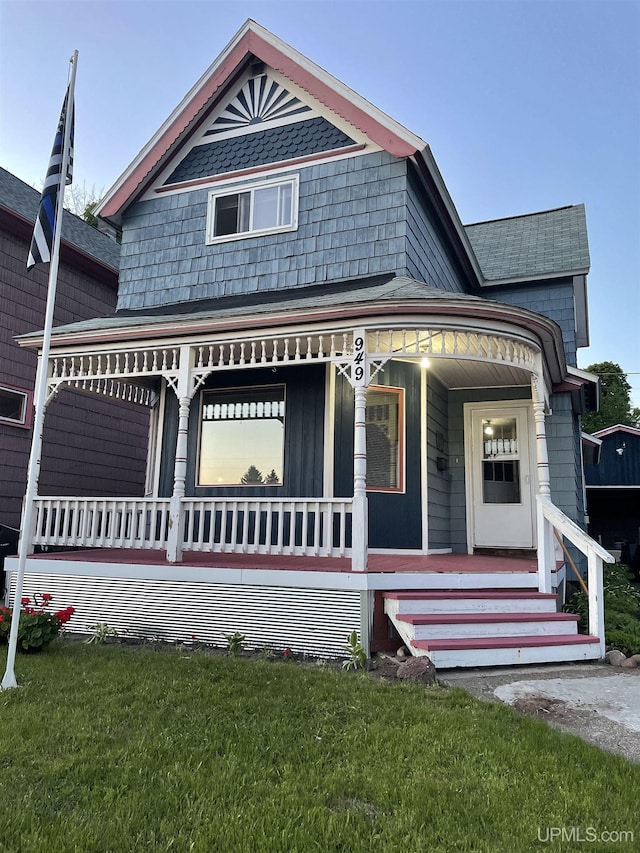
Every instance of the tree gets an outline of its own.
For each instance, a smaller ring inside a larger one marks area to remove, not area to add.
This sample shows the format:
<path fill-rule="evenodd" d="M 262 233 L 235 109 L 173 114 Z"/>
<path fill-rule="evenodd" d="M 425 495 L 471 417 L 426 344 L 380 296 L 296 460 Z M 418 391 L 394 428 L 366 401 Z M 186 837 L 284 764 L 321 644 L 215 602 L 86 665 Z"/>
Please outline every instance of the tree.
<path fill-rule="evenodd" d="M 265 478 L 263 483 L 266 485 L 277 485 L 280 481 L 278 475 L 273 468 Z"/>
<path fill-rule="evenodd" d="M 597 374 L 600 378 L 600 406 L 599 411 L 591 413 L 585 413 L 582 418 L 582 427 L 585 432 L 590 433 L 618 424 L 633 426 L 640 424 L 640 409 L 631 407 L 630 393 L 631 387 L 627 379 L 627 375 L 617 363 L 607 361 L 593 364 L 586 368 L 589 372 Z"/>
<path fill-rule="evenodd" d="M 250 465 L 249 467 L 241 479 L 241 483 L 244 485 L 255 485 L 264 483 L 264 479 L 262 474 L 255 465 Z"/>

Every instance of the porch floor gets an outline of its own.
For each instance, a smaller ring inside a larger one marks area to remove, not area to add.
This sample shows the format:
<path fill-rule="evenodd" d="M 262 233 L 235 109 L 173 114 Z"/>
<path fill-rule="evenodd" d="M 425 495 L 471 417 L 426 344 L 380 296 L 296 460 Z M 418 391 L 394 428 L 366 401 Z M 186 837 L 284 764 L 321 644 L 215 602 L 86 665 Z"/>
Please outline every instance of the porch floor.
<path fill-rule="evenodd" d="M 148 550 L 99 548 L 75 551 L 49 552 L 33 555 L 29 559 L 61 560 L 68 562 L 92 562 L 159 566 L 215 568 L 220 569 L 310 571 L 352 573 L 350 557 L 326 557 L 198 552 L 184 552 L 182 562 L 178 564 L 168 564 L 164 550 Z M 423 555 L 385 553 L 368 555 L 368 573 L 494 573 L 498 572 L 526 574 L 538 572 L 536 559 L 479 555 L 457 554 Z"/>

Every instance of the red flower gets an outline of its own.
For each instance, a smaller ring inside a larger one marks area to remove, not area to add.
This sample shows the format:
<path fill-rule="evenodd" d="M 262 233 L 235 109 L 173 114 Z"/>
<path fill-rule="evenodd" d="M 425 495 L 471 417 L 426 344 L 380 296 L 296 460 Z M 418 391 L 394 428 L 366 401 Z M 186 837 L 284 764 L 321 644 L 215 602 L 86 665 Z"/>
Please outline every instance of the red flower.
<path fill-rule="evenodd" d="M 30 598 L 28 597 L 22 597 L 21 600 L 21 604 L 24 605 L 28 605 L 30 602 Z"/>
<path fill-rule="evenodd" d="M 47 593 L 43 593 L 41 596 L 42 600 L 45 601 L 49 601 L 52 599 L 52 595 Z"/>
<path fill-rule="evenodd" d="M 3 622 L 4 620 L 4 618 L 1 614 L 0 616 L 0 622 Z"/>

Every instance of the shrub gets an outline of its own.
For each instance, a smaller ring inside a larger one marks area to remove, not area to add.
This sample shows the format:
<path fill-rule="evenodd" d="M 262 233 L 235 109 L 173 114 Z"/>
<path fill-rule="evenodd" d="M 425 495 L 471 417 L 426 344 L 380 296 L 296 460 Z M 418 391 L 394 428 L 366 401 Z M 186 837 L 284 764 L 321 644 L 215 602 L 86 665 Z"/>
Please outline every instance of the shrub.
<path fill-rule="evenodd" d="M 56 611 L 49 610 L 52 599 L 52 595 L 44 594 L 34 594 L 33 606 L 30 597 L 22 597 L 17 640 L 17 650 L 25 652 L 35 652 L 43 650 L 58 636 L 61 630 L 75 612 L 73 607 L 69 607 Z M 10 634 L 13 612 L 10 608 L 2 607 L 0 611 L 0 643 L 7 643 Z"/>
<path fill-rule="evenodd" d="M 605 564 L 603 571 L 604 610 L 605 620 L 605 640 L 607 649 L 616 648 L 628 655 L 640 653 L 640 592 L 629 583 L 633 575 L 626 565 L 619 563 Z M 580 616 L 579 628 L 585 633 L 588 629 L 588 596 L 581 590 L 574 594 L 564 607 L 564 611 L 576 613 Z"/>

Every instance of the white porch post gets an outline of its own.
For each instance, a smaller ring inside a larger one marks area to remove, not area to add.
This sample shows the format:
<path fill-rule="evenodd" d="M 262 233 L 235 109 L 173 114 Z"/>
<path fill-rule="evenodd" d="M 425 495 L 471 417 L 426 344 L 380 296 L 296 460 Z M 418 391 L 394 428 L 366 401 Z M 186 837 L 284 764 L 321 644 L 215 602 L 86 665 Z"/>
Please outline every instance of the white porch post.
<path fill-rule="evenodd" d="M 551 573 L 555 566 L 555 552 L 553 528 L 543 513 L 542 502 L 551 498 L 547 440 L 546 442 L 544 381 L 541 369 L 538 373 L 534 373 L 531 378 L 533 409 L 536 437 L 537 478 L 538 482 L 537 517 L 537 547 L 539 592 L 551 593 Z"/>
<path fill-rule="evenodd" d="M 353 332 L 353 361 L 351 373 L 351 383 L 354 388 L 354 490 L 352 509 L 352 571 L 363 572 L 367 570 L 368 534 L 368 502 L 366 490 L 367 459 L 366 438 L 366 392 L 368 377 L 368 366 L 366 360 L 366 335 L 364 330 L 358 329 Z"/>
<path fill-rule="evenodd" d="M 32 479 L 30 493 L 24 496 L 22 506 L 20 532 L 20 538 L 25 540 L 24 544 L 25 554 L 28 556 L 33 554 L 35 549 L 33 542 L 35 527 L 33 509 L 33 500 L 38 497 L 42 452 L 42 444 L 46 411 L 50 398 L 45 395 L 42 402 L 42 412 L 39 436 L 33 436 L 32 441 L 38 449 L 37 454 L 32 463 Z M 41 371 L 48 372 L 48 363 L 44 363 L 40 354 L 37 361 L 36 380 L 36 389 L 41 381 L 40 376 Z M 34 431 L 38 425 L 34 424 Z"/>
<path fill-rule="evenodd" d="M 367 567 L 368 532 L 368 508 L 366 488 L 366 472 L 367 466 L 366 443 L 366 387 L 356 387 L 355 393 L 354 444 L 354 492 L 352 508 L 352 570 L 357 571 L 366 571 Z"/>
<path fill-rule="evenodd" d="M 178 427 L 174 468 L 174 482 L 169 514 L 169 522 L 166 554 L 168 562 L 173 563 L 181 562 L 182 558 L 183 536 L 183 524 L 182 499 L 185 495 L 188 437 L 188 427 L 191 397 L 190 378 L 190 349 L 188 345 L 180 347 L 180 358 L 178 380 L 174 389 L 179 402 Z"/>

